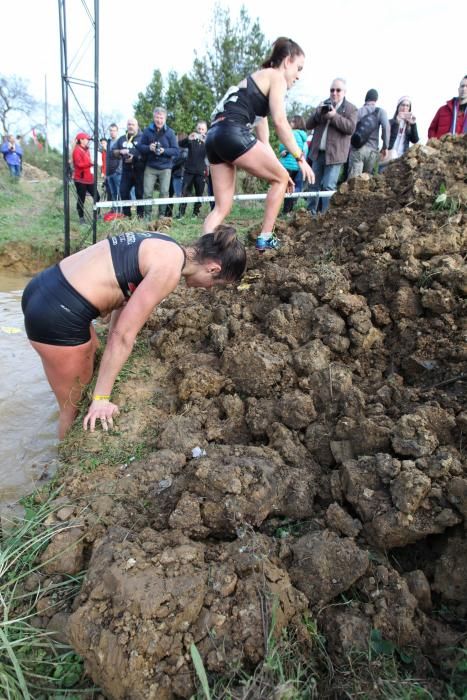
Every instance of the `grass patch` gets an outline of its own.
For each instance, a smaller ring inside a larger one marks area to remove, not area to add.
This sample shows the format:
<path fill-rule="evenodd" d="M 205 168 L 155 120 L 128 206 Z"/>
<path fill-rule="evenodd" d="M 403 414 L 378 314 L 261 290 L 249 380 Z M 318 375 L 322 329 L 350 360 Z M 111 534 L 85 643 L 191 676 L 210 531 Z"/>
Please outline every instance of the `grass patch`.
<path fill-rule="evenodd" d="M 193 644 L 191 654 L 199 688 L 191 700 L 355 700 L 373 700 L 377 698 L 383 700 L 467 700 L 467 649 L 450 650 L 451 666 L 445 670 L 433 668 L 427 659 L 421 656 L 420 652 L 409 653 L 383 637 L 379 630 L 372 630 L 368 643 L 368 651 L 352 651 L 332 660 L 328 653 L 326 640 L 319 630 L 316 621 L 308 614 L 303 618 L 306 635 L 292 627 L 283 629 L 279 637 L 275 638 L 272 630 L 268 637 L 265 658 L 251 674 L 242 669 L 233 669 L 222 676 L 206 672 L 202 660 Z M 419 670 L 424 666 L 424 674 Z"/>
<path fill-rule="evenodd" d="M 98 238 L 102 238 L 131 230 L 136 232 L 148 230 L 148 224 L 151 229 L 156 229 L 171 236 L 180 243 L 186 244 L 199 238 L 202 233 L 204 220 L 210 211 L 209 204 L 203 204 L 198 217 L 191 216 L 189 211 L 182 219 L 172 218 L 163 218 L 148 222 L 134 217 L 130 220 L 121 219 L 106 223 L 99 221 L 98 230 Z M 235 202 L 231 213 L 225 222 L 235 227 L 240 238 L 244 240 L 249 229 L 260 224 L 262 220 L 264 211 L 264 202 Z"/>
<path fill-rule="evenodd" d="M 64 602 L 75 597 L 81 584 L 81 576 L 62 576 L 50 585 L 50 578 L 45 592 L 41 587 L 45 577 L 40 575 L 45 564 L 40 563 L 39 558 L 54 534 L 69 527 L 63 523 L 45 524 L 57 506 L 51 504 L 56 493 L 44 503 L 36 504 L 31 498 L 25 501 L 26 512 L 23 520 L 17 523 L 16 527 L 3 538 L 0 553 L 0 601 L 2 613 L 2 623 L 0 629 L 0 697 L 12 700 L 57 700 L 95 697 L 96 689 L 85 679 L 82 659 L 67 645 L 54 639 L 48 631 L 37 627 L 34 623 L 37 603 L 43 592 L 54 601 Z M 32 588 L 24 583 L 36 573 L 38 584 Z"/>
<path fill-rule="evenodd" d="M 49 146 L 47 154 L 45 149 L 38 149 L 35 143 L 29 143 L 23 147 L 23 155 L 24 161 L 28 164 L 38 168 L 57 178 L 61 179 L 63 174 L 63 159 L 62 154 L 56 149 Z"/>
<path fill-rule="evenodd" d="M 95 373 L 92 383 L 88 386 L 86 394 L 81 403 L 81 410 L 65 439 L 59 446 L 60 460 L 67 464 L 76 464 L 80 470 L 88 473 L 92 472 L 103 464 L 110 466 L 124 465 L 136 459 L 140 459 L 147 455 L 153 448 L 155 437 L 154 430 L 147 428 L 139 437 L 137 442 L 127 438 L 118 428 L 118 422 L 114 429 L 108 432 L 101 431 L 98 426 L 93 436 L 89 433 L 87 439 L 83 439 L 83 430 L 82 423 L 93 394 L 97 373 Z M 140 333 L 136 340 L 133 350 L 117 377 L 114 386 L 113 400 L 119 405 L 118 393 L 119 386 L 134 379 L 139 379 L 150 374 L 150 368 L 144 366 L 144 362 L 149 359 L 150 347 L 145 333 Z M 100 357 L 105 346 L 105 333 L 98 333 L 102 342 L 96 357 L 96 367 L 99 367 Z M 125 413 L 134 410 L 130 403 L 120 409 L 120 413 Z M 150 405 L 152 399 L 148 399 L 147 404 Z"/>
<path fill-rule="evenodd" d="M 0 169 L 0 250 L 12 243 L 23 243 L 31 245 L 31 257 L 43 261 L 44 266 L 63 256 L 64 244 L 63 185 L 60 180 L 54 178 L 33 182 L 22 179 L 11 178 L 6 170 Z M 152 229 L 156 223 L 157 229 L 167 233 L 183 244 L 196 239 L 201 235 L 204 220 L 210 211 L 209 204 L 203 204 L 199 217 L 192 217 L 190 204 L 186 215 L 181 219 L 162 219 L 159 227 L 156 220 L 150 221 Z M 79 227 L 76 209 L 76 196 L 73 183 L 70 183 L 70 234 L 72 251 L 78 250 L 92 243 L 92 202 L 90 197 L 86 197 L 85 216 L 89 226 Z M 260 223 L 264 209 L 264 201 L 257 202 L 236 202 L 226 222 L 236 227 L 240 237 L 244 237 L 249 228 Z M 148 230 L 148 222 L 142 221 L 133 216 L 132 220 L 121 220 L 107 223 L 99 220 L 97 226 L 97 241 L 115 233 L 130 230 L 139 231 Z M 178 205 L 174 205 L 174 215 L 178 210 Z M 100 210 L 102 214 L 107 210 Z"/>
<path fill-rule="evenodd" d="M 325 696 L 330 682 L 333 676 L 333 667 L 325 648 L 325 638 L 319 633 L 315 622 L 308 615 L 304 619 L 304 625 L 300 634 L 292 627 L 284 628 L 278 637 L 274 632 L 274 607 L 273 605 L 271 626 L 266 645 L 266 651 L 264 659 L 250 675 L 243 669 L 232 668 L 231 672 L 221 676 L 207 673 L 195 645 L 192 645 L 191 654 L 199 687 L 192 700 L 316 700 Z"/>

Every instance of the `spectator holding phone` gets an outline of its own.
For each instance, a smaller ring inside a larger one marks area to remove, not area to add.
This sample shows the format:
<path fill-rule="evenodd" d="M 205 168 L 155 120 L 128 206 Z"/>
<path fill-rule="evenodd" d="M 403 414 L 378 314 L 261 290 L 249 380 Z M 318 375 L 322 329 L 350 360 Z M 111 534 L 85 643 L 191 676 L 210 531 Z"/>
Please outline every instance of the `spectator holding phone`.
<path fill-rule="evenodd" d="M 394 116 L 390 121 L 390 128 L 389 149 L 392 153 L 392 157 L 395 158 L 402 156 L 409 148 L 411 143 L 416 144 L 419 140 L 419 138 L 415 115 L 412 112 L 412 105 L 410 97 L 404 96 L 399 99 Z"/>
<path fill-rule="evenodd" d="M 20 177 L 22 165 L 22 155 L 23 155 L 21 146 L 17 143 L 14 135 L 9 133 L 7 140 L 2 144 L 1 149 L 3 156 L 12 177 Z"/>

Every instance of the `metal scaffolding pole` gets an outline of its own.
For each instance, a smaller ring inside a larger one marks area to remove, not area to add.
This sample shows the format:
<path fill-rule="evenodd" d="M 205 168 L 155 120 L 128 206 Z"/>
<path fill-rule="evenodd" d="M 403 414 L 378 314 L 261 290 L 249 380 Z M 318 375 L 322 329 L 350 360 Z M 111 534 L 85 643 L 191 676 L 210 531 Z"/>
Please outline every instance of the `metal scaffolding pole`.
<path fill-rule="evenodd" d="M 97 165 L 99 138 L 99 128 L 98 124 L 99 108 L 99 34 L 98 30 L 99 24 L 99 0 L 94 0 L 94 90 L 94 177 L 93 198 L 95 203 L 97 201 L 98 181 L 98 170 Z M 97 222 L 98 210 L 93 209 L 93 219 L 92 223 L 93 233 L 93 243 L 96 243 L 97 237 Z"/>
<path fill-rule="evenodd" d="M 70 253 L 70 213 L 69 190 L 69 176 L 68 172 L 69 164 L 69 118 L 68 95 L 68 83 L 67 81 L 68 69 L 66 18 L 66 11 L 65 0 L 58 0 L 59 12 L 60 40 L 61 72 L 62 98 L 62 137 L 63 159 L 63 178 L 64 200 L 64 254 L 66 258 Z"/>
<path fill-rule="evenodd" d="M 69 70 L 68 47 L 67 0 L 58 0 L 60 39 L 60 46 L 62 93 L 62 131 L 63 153 L 63 180 L 64 202 L 64 256 L 69 255 L 71 251 L 70 238 L 70 178 L 69 174 L 70 164 L 70 94 L 73 96 L 82 114 L 85 115 L 85 111 L 80 103 L 78 98 L 71 85 L 92 89 L 94 93 L 92 120 L 88 122 L 93 124 L 94 150 L 94 176 L 93 197 L 96 202 L 98 186 L 98 178 L 97 159 L 99 140 L 98 115 L 99 95 L 98 91 L 99 71 L 99 0 L 94 0 L 94 17 L 86 4 L 86 0 L 81 0 L 86 17 L 90 23 L 94 36 L 93 48 L 94 52 L 94 81 L 70 75 Z M 97 211 L 93 208 L 92 223 L 92 241 L 96 243 L 97 219 Z M 76 11 L 77 4 L 72 2 L 72 9 Z"/>

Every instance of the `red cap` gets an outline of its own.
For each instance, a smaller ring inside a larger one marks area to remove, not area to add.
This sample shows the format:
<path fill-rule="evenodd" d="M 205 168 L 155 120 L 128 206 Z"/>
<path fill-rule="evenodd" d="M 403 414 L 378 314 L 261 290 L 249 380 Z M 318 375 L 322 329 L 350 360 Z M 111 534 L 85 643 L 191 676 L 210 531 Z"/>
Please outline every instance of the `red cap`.
<path fill-rule="evenodd" d="M 76 140 L 80 140 L 84 139 L 91 140 L 92 138 L 91 136 L 83 132 L 77 133 Z"/>

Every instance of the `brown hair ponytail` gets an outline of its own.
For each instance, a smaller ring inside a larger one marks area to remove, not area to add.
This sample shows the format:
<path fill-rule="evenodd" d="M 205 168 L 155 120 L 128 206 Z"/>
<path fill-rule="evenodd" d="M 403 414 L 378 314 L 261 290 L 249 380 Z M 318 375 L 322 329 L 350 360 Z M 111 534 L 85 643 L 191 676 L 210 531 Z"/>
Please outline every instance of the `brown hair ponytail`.
<path fill-rule="evenodd" d="M 289 38 L 283 37 L 279 37 L 273 44 L 270 55 L 265 60 L 261 66 L 263 68 L 275 68 L 279 67 L 283 60 L 288 56 L 292 57 L 300 55 L 304 55 L 304 52 L 298 44 Z"/>
<path fill-rule="evenodd" d="M 228 282 L 236 282 L 241 278 L 245 270 L 246 264 L 246 251 L 242 242 L 238 239 L 234 228 L 226 225 L 218 225 L 212 233 L 205 234 L 189 246 L 195 250 L 195 261 L 201 263 L 208 259 L 218 261 L 221 265 L 221 270 L 218 276 Z"/>

